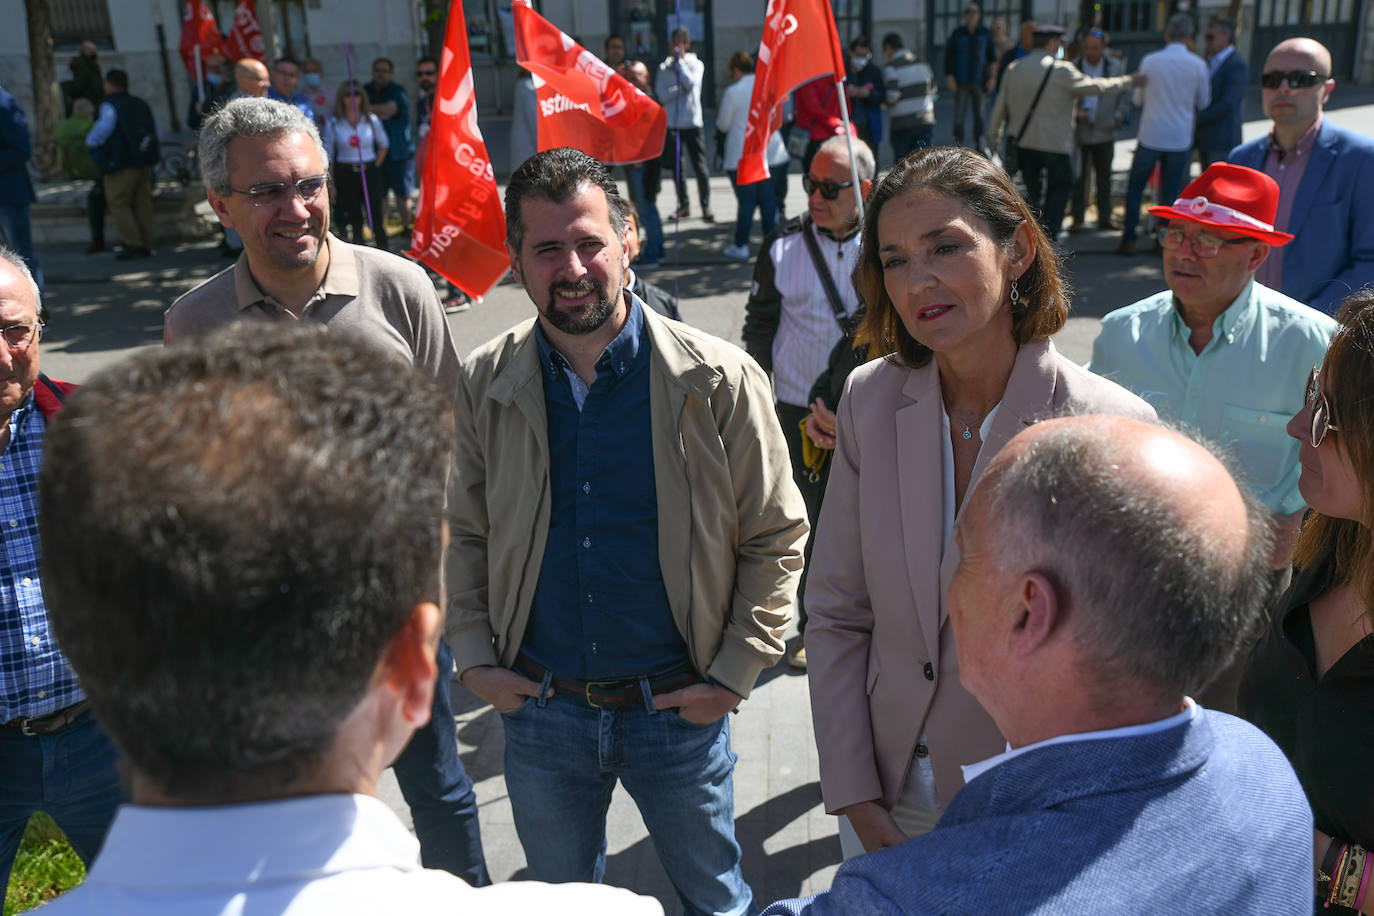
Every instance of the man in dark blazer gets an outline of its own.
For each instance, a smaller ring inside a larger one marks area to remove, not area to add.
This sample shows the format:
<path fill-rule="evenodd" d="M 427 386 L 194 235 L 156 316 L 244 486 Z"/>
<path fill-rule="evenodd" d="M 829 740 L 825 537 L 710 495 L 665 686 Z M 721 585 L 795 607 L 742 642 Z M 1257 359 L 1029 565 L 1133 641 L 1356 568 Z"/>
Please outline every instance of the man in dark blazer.
<path fill-rule="evenodd" d="M 32 152 L 32 148 L 27 119 L 17 100 L 4 88 L 0 86 L 0 235 L 23 259 L 34 277 L 40 291 L 44 288 L 44 277 L 33 246 L 31 230 L 30 207 L 35 198 L 35 192 L 27 168 Z"/>
<path fill-rule="evenodd" d="M 954 540 L 962 555 L 948 592 L 948 613 L 957 649 L 959 679 L 989 712 L 1007 741 L 1007 751 L 963 769 L 966 782 L 932 832 L 841 865 L 830 891 L 812 898 L 775 903 L 766 914 L 933 913 L 1298 913 L 1310 911 L 1312 894 L 1312 818 L 1302 790 L 1283 753 L 1258 728 L 1225 714 L 1203 710 L 1187 697 L 1236 652 L 1263 614 L 1269 541 L 1267 516 L 1209 450 L 1173 431 L 1133 419 L 1096 415 L 1047 420 L 1024 429 L 993 460 L 956 521 Z"/>
<path fill-rule="evenodd" d="M 1335 86 L 1330 53 L 1323 45 L 1307 37 L 1284 40 L 1270 52 L 1261 78 L 1263 109 L 1274 125 L 1272 133 L 1241 145 L 1231 152 L 1228 161 L 1264 171 L 1278 182 L 1281 194 L 1274 228 L 1297 236 L 1281 253 L 1275 250 L 1255 274 L 1259 282 L 1331 315 L 1350 292 L 1374 281 L 1374 213 L 1367 203 L 1374 198 L 1374 141 L 1328 122 L 1323 116 L 1323 107 Z"/>
<path fill-rule="evenodd" d="M 1249 78 L 1248 66 L 1234 46 L 1235 23 L 1226 17 L 1216 16 L 1209 21 L 1205 36 L 1211 91 L 1211 103 L 1198 113 L 1195 142 L 1203 170 L 1214 162 L 1225 159 L 1230 150 L 1241 144 L 1244 100 Z"/>

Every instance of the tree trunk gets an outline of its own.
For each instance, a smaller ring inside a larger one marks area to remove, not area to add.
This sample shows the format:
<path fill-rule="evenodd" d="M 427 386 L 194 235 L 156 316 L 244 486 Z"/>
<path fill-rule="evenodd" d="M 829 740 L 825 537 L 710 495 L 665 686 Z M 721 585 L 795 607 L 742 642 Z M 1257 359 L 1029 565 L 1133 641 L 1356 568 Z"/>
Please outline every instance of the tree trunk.
<path fill-rule="evenodd" d="M 57 127 L 62 118 L 62 100 L 56 72 L 51 31 L 49 0 L 25 0 L 34 104 L 31 135 L 35 156 L 38 160 L 41 178 L 54 179 L 60 175 L 60 161 L 56 138 Z"/>
<path fill-rule="evenodd" d="M 441 58 L 445 39 L 448 4 L 445 0 L 424 0 L 424 30 L 426 35 L 428 47 L 426 53 L 441 63 Z"/>

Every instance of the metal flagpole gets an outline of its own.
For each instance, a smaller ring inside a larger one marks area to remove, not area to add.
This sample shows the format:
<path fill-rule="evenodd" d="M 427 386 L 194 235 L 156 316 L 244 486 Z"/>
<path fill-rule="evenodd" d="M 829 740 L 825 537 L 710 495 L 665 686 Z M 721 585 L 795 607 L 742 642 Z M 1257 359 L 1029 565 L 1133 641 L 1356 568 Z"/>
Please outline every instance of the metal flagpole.
<path fill-rule="evenodd" d="M 864 206 L 854 149 L 854 136 L 849 118 L 847 101 L 844 97 L 844 74 L 837 74 L 836 85 L 840 103 L 840 109 L 848 147 L 852 185 L 858 209 L 858 222 L 861 227 L 864 220 Z"/>

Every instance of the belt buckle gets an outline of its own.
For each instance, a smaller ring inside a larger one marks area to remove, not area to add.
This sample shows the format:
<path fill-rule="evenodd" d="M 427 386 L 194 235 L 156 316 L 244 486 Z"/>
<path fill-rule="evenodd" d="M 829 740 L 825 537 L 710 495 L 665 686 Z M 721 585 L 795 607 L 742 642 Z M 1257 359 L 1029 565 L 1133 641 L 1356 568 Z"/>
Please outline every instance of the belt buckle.
<path fill-rule="evenodd" d="M 31 729 L 31 723 L 35 721 L 33 718 L 27 718 L 22 720 L 21 719 L 20 728 L 21 735 L 33 737 L 39 736 L 39 734 Z"/>
<path fill-rule="evenodd" d="M 624 684 L 620 681 L 587 681 L 584 686 L 584 699 L 589 707 L 597 709 L 604 709 L 605 707 L 600 705 L 592 699 L 591 692 L 594 687 L 617 685 Z"/>

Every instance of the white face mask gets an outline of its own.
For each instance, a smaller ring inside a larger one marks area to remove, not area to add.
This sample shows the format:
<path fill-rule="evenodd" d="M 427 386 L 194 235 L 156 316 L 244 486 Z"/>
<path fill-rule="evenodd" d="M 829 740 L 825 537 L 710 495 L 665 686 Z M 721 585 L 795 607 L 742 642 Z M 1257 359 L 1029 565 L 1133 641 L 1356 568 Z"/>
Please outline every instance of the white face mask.
<path fill-rule="evenodd" d="M 866 56 L 853 55 L 851 59 L 852 64 L 856 70 L 861 70 L 868 62 L 870 58 Z"/>
<path fill-rule="evenodd" d="M 1062 60 L 1064 57 L 1064 48 L 1062 43 L 1056 51 L 1056 59 Z"/>

